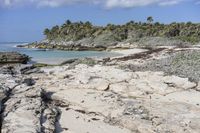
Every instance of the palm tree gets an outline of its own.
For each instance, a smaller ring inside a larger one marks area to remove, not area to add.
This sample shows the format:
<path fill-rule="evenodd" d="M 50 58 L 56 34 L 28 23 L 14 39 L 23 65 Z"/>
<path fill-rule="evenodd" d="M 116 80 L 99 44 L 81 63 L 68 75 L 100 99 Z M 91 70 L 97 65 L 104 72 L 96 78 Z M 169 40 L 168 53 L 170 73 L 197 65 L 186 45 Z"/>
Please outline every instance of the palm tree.
<path fill-rule="evenodd" d="M 59 26 L 57 25 L 53 27 L 52 26 L 51 32 L 54 38 L 58 37 L 60 32 L 59 31 Z"/>
<path fill-rule="evenodd" d="M 51 35 L 51 31 L 47 28 L 46 28 L 43 33 L 45 36 L 46 34 L 46 38 L 49 39 Z"/>
<path fill-rule="evenodd" d="M 65 23 L 68 25 L 70 25 L 72 22 L 69 20 L 68 19 Z"/>
<path fill-rule="evenodd" d="M 154 21 L 152 16 L 148 16 L 150 17 L 147 17 L 147 22 L 150 24 Z"/>

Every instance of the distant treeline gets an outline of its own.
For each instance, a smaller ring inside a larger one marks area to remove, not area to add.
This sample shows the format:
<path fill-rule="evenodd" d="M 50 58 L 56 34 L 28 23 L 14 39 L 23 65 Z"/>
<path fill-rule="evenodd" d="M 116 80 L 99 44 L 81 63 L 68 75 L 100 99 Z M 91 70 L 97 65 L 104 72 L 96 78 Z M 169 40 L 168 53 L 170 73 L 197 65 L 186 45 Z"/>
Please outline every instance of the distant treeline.
<path fill-rule="evenodd" d="M 158 22 L 154 22 L 153 18 L 152 17 L 148 17 L 146 22 L 138 22 L 132 21 L 125 23 L 127 24 L 121 25 L 108 24 L 105 26 L 95 26 L 90 22 L 89 21 L 85 22 L 72 22 L 68 19 L 64 24 L 60 26 L 56 25 L 50 29 L 46 29 L 44 30 L 44 34 L 48 40 L 55 40 L 72 41 L 76 41 L 87 38 L 96 38 L 100 36 L 106 36 L 106 38 L 111 38 L 115 41 L 121 42 L 127 39 L 135 38 L 152 37 L 165 37 L 179 39 L 183 41 L 194 43 L 199 42 L 200 40 L 200 23 L 194 23 L 190 22 L 184 23 L 178 23 L 174 22 L 170 24 L 162 24 Z"/>

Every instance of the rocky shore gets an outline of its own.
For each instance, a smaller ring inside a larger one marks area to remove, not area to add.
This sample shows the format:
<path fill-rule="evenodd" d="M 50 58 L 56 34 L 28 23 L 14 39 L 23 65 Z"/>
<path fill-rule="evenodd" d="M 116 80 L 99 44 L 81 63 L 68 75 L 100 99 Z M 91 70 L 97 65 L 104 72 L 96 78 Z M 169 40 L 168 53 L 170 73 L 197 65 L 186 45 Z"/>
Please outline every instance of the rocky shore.
<path fill-rule="evenodd" d="M 165 132 L 174 133 L 196 133 L 200 132 L 200 79 L 198 66 L 200 58 L 198 55 L 200 49 L 196 47 L 184 48 L 166 46 L 168 47 L 158 47 L 154 49 L 134 49 L 124 50 L 125 56 L 107 58 L 100 60 L 91 59 L 71 60 L 64 63 L 60 66 L 48 66 L 39 68 L 32 65 L 7 65 L 0 68 L 0 87 L 1 119 L 1 133 L 24 133 L 28 132 L 35 133 L 109 133 L 113 132 L 118 133 L 161 133 Z M 123 53 L 123 49 L 119 52 Z"/>
<path fill-rule="evenodd" d="M 0 65 L 3 64 L 9 64 L 20 63 L 25 64 L 29 61 L 29 57 L 26 55 L 21 54 L 16 52 L 0 52 Z"/>
<path fill-rule="evenodd" d="M 188 42 L 184 42 L 176 39 L 172 39 L 160 37 L 147 37 L 145 38 L 141 38 L 136 41 L 132 42 L 126 40 L 122 42 L 104 40 L 102 39 L 95 40 L 91 38 L 85 38 L 81 40 L 76 41 L 72 41 L 54 40 L 50 40 L 46 39 L 39 42 L 35 42 L 24 45 L 19 45 L 16 47 L 29 48 L 34 48 L 46 50 L 52 49 L 68 51 L 104 51 L 119 50 L 124 49 L 143 48 L 150 48 L 160 46 L 173 46 L 184 47 L 188 47 L 192 46 L 192 44 Z"/>

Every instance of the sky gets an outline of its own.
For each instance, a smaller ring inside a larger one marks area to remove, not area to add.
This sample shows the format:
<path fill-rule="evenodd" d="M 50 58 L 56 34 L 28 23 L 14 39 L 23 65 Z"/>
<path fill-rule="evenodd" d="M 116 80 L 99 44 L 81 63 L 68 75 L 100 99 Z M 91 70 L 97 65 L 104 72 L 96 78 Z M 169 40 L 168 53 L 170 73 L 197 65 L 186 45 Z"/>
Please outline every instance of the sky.
<path fill-rule="evenodd" d="M 190 21 L 196 23 L 200 23 L 200 0 L 0 0 L 0 42 L 30 42 L 39 41 L 44 39 L 43 30 L 46 28 L 50 28 L 55 25 L 62 25 L 68 18 L 72 21 L 91 21 L 95 25 L 105 25 L 109 23 L 119 24 L 123 24 L 131 20 L 145 22 L 148 16 L 152 16 L 156 22 L 166 23 L 177 22 L 186 22 Z"/>

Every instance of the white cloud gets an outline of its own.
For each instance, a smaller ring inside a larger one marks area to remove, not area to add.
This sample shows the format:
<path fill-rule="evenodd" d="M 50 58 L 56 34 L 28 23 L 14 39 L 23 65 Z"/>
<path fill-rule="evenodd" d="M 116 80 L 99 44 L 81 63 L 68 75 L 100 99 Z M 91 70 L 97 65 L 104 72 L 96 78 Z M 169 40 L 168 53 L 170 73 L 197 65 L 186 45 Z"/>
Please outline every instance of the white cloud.
<path fill-rule="evenodd" d="M 101 1 L 99 0 L 0 0 L 0 6 L 13 6 L 22 5 L 31 4 L 37 6 L 44 6 L 55 7 L 71 4 L 82 3 L 92 3 L 96 1 Z"/>
<path fill-rule="evenodd" d="M 165 6 L 168 5 L 174 5 L 182 2 L 184 0 L 170 0 L 168 1 L 164 1 L 159 3 L 159 5 Z"/>
<path fill-rule="evenodd" d="M 152 4 L 159 1 L 160 0 L 107 0 L 106 3 L 106 7 L 110 8 L 115 7 L 130 7 L 145 6 L 151 4 Z"/>
<path fill-rule="evenodd" d="M 0 0 L 0 6 L 6 7 L 13 6 L 30 4 L 41 7 L 42 6 L 57 7 L 72 4 L 84 3 L 93 4 L 98 4 L 107 8 L 114 8 L 118 7 L 123 8 L 128 8 L 142 6 L 154 5 L 158 5 L 162 6 L 178 4 L 186 0 Z"/>
<path fill-rule="evenodd" d="M 96 0 L 35 0 L 35 3 L 37 1 L 37 5 L 40 6 L 45 6 L 56 7 L 66 5 L 80 3 L 94 3 Z"/>

